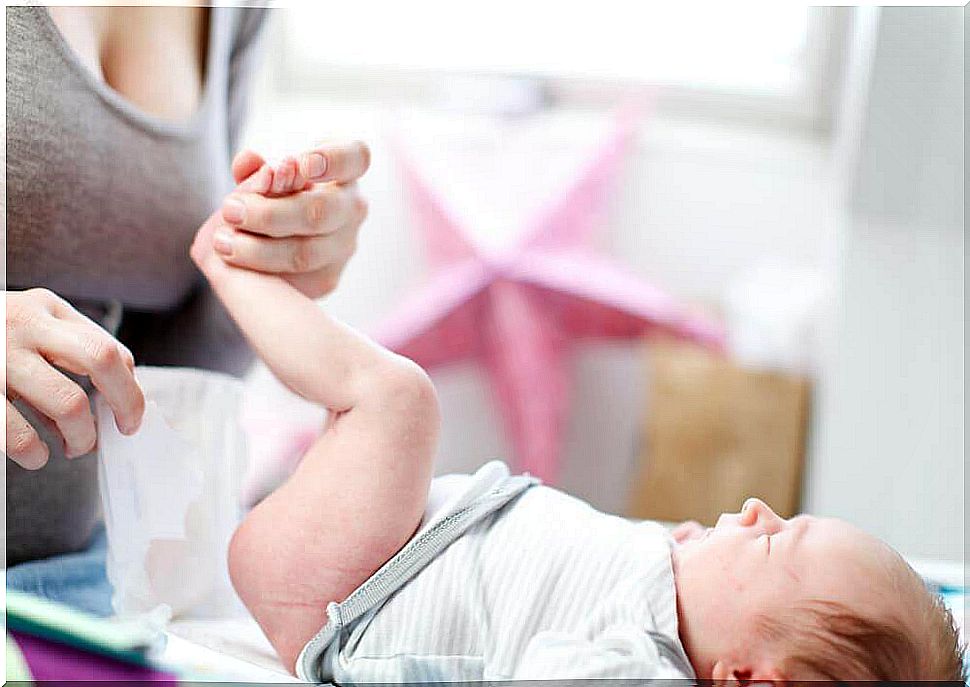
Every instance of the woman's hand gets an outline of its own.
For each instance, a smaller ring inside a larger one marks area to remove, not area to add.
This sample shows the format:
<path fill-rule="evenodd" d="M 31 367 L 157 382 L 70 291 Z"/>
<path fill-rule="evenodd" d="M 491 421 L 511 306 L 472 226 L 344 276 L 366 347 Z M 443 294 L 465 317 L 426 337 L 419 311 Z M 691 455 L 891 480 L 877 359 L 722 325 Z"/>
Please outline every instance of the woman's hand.
<path fill-rule="evenodd" d="M 38 469 L 48 461 L 49 448 L 13 404 L 13 400 L 22 399 L 46 419 L 44 423 L 63 438 L 65 455 L 70 458 L 89 453 L 97 443 L 96 426 L 87 395 L 81 387 L 56 368 L 89 377 L 111 407 L 119 430 L 126 434 L 133 434 L 140 425 L 145 405 L 144 396 L 134 376 L 134 361 L 130 351 L 94 322 L 78 312 L 66 301 L 44 288 L 5 293 L 6 313 L 6 426 L 4 454 L 26 469 Z"/>
<path fill-rule="evenodd" d="M 358 231 L 367 214 L 367 204 L 359 194 L 356 181 L 368 170 L 370 155 L 367 146 L 360 141 L 351 144 L 323 146 L 301 155 L 298 159 L 288 158 L 275 168 L 270 168 L 260 156 L 250 151 L 239 153 L 233 163 L 233 175 L 239 187 L 227 197 L 220 211 L 225 225 L 216 230 L 213 247 L 226 263 L 258 271 L 279 274 L 307 296 L 315 298 L 328 294 L 335 288 L 346 264 L 355 251 Z"/>

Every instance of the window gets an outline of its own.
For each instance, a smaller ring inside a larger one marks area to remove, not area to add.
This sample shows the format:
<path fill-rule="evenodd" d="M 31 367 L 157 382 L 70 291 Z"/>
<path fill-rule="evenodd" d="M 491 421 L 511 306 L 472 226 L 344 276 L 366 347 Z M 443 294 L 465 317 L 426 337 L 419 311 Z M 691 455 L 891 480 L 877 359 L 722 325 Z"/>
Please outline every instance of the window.
<path fill-rule="evenodd" d="M 522 77 L 540 83 L 560 101 L 589 105 L 610 102 L 624 89 L 651 86 L 661 87 L 666 105 L 702 111 L 795 117 L 813 122 L 823 114 L 832 39 L 838 27 L 838 9 L 761 4 L 752 7 L 726 3 L 708 6 L 604 0 L 591 3 L 568 3 L 543 0 L 490 0 L 486 2 L 448 2 L 427 0 L 405 3 L 356 0 L 346 3 L 317 3 L 293 7 L 282 13 L 283 49 L 279 55 L 283 87 L 306 88 L 310 83 L 333 94 L 333 88 L 352 96 L 408 99 L 434 91 L 431 81 L 465 76 Z"/>

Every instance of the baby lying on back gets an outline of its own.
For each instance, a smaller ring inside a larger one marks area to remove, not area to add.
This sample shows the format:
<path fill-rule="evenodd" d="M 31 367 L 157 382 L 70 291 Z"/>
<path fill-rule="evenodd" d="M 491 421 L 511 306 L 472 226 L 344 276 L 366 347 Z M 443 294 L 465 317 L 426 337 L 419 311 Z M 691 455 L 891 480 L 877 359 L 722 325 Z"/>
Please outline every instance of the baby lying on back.
<path fill-rule="evenodd" d="M 901 557 L 886 544 L 844 522 L 807 516 L 784 520 L 758 499 L 749 499 L 738 513 L 722 515 L 715 528 L 683 531 L 676 541 L 656 523 L 635 523 L 596 511 L 583 502 L 527 478 L 511 476 L 501 463 L 489 464 L 473 476 L 431 479 L 440 416 L 434 389 L 424 371 L 334 319 L 280 277 L 232 268 L 212 254 L 212 236 L 221 223 L 216 215 L 199 232 L 191 254 L 259 355 L 289 389 L 331 411 L 331 422 L 291 477 L 250 512 L 232 539 L 228 561 L 234 587 L 290 671 L 315 682 L 391 682 L 571 678 L 692 678 L 724 680 L 962 680 L 962 652 L 950 615 Z"/>

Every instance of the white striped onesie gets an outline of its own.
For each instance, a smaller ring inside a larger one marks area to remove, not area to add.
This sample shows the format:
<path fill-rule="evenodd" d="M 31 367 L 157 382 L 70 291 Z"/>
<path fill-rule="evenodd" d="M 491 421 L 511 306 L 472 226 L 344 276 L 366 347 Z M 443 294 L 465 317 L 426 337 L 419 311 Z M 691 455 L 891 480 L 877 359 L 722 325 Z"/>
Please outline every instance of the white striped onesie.
<path fill-rule="evenodd" d="M 577 678 L 694 678 L 694 674 L 679 640 L 669 534 L 657 523 L 636 523 L 599 512 L 579 500 L 523 477 L 510 477 L 504 464 L 493 461 L 471 476 L 450 476 L 434 479 L 425 522 L 410 543 L 342 603 L 328 607 L 328 624 L 303 649 L 297 663 L 298 676 L 316 682 L 354 683 Z"/>

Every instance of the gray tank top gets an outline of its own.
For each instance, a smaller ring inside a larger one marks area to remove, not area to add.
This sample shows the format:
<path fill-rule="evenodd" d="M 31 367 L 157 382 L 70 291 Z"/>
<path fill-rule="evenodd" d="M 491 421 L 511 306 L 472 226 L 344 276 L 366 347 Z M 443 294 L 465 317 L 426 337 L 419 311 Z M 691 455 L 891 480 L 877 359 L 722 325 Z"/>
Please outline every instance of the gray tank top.
<path fill-rule="evenodd" d="M 192 366 L 242 374 L 251 362 L 251 351 L 188 257 L 193 234 L 230 188 L 229 166 L 244 114 L 245 94 L 256 54 L 255 43 L 268 10 L 210 7 L 203 98 L 194 116 L 185 123 L 170 123 L 141 111 L 90 72 L 65 41 L 44 7 L 7 7 L 6 12 L 6 187 L 7 289 L 45 287 L 63 297 L 118 336 L 132 350 L 139 364 Z M 82 548 L 100 517 L 94 454 L 67 461 L 57 441 L 52 446 L 51 460 L 45 468 L 32 473 L 7 460 L 7 564 Z"/>

